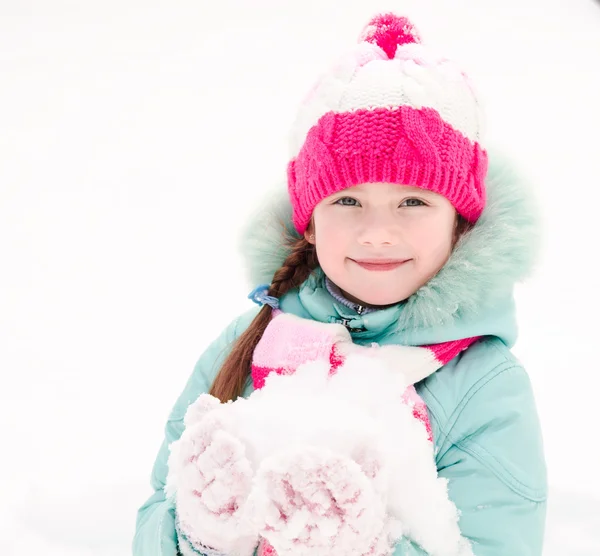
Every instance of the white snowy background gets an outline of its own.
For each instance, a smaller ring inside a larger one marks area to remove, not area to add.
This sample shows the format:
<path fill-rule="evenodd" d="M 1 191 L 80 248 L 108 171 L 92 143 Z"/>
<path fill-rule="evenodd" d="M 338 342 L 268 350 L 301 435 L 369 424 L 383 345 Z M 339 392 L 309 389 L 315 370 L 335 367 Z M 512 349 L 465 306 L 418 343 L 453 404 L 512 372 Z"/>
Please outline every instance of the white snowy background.
<path fill-rule="evenodd" d="M 521 336 L 515 350 L 530 372 L 543 425 L 551 485 L 545 556 L 600 555 L 600 476 L 597 470 L 599 285 L 596 269 L 599 238 L 600 4 L 591 0 L 340 1 L 328 0 L 180 0 L 28 1 L 0 0 L 0 553 L 4 556 L 122 556 L 130 554 L 136 510 L 150 494 L 149 477 L 167 416 L 205 346 L 232 318 L 252 305 L 235 241 L 241 223 L 261 195 L 283 177 L 287 160 L 287 132 L 298 103 L 321 71 L 352 42 L 374 11 L 391 8 L 412 15 L 426 42 L 459 60 L 478 86 L 488 114 L 488 138 L 513 156 L 538 188 L 545 219 L 545 247 L 537 275 L 518 290 Z"/>

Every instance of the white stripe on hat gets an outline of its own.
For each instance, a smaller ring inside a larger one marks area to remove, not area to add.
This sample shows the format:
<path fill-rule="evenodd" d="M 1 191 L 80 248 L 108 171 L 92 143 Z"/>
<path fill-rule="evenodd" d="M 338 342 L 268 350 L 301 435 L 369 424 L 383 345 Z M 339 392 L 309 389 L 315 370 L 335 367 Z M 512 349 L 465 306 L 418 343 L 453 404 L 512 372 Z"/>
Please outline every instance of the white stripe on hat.
<path fill-rule="evenodd" d="M 380 107 L 395 108 L 406 105 L 419 109 L 425 107 L 433 108 L 440 114 L 441 118 L 472 141 L 480 142 L 483 130 L 483 112 L 472 85 L 468 78 L 452 61 L 433 56 L 430 50 L 419 44 L 409 44 L 399 47 L 393 60 L 382 59 L 379 46 L 363 42 L 351 53 L 342 59 L 331 72 L 323 76 L 300 109 L 290 137 L 290 154 L 292 159 L 297 156 L 309 131 L 323 115 L 329 112 L 343 113 L 361 109 L 371 109 Z"/>

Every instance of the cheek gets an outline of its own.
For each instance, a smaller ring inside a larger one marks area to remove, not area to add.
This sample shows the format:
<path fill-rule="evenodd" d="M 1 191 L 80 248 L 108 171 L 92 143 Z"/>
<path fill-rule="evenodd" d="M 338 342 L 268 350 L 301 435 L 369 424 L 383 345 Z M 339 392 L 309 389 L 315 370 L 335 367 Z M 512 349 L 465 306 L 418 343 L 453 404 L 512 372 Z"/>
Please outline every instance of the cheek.
<path fill-rule="evenodd" d="M 453 229 L 452 225 L 445 222 L 431 222 L 430 225 L 424 226 L 411 235 L 412 239 L 411 243 L 422 259 L 431 260 L 436 260 L 448 256 L 451 250 L 453 235 Z"/>
<path fill-rule="evenodd" d="M 328 215 L 328 218 L 322 218 L 315 221 L 316 235 L 318 239 L 317 245 L 321 244 L 324 245 L 336 245 L 347 242 L 348 238 L 353 227 L 351 221 L 349 224 L 348 219 L 338 218 L 334 215 Z"/>
<path fill-rule="evenodd" d="M 317 251 L 320 255 L 320 258 L 324 256 L 330 257 L 344 252 L 346 244 L 348 240 L 348 235 L 344 233 L 341 229 L 333 227 L 328 227 L 317 231 Z"/>
<path fill-rule="evenodd" d="M 316 240 L 317 255 L 322 267 L 330 267 L 341 262 L 343 258 L 349 254 L 347 247 L 351 237 L 347 226 L 337 219 L 327 219 L 316 223 L 316 232 L 317 242 Z"/>

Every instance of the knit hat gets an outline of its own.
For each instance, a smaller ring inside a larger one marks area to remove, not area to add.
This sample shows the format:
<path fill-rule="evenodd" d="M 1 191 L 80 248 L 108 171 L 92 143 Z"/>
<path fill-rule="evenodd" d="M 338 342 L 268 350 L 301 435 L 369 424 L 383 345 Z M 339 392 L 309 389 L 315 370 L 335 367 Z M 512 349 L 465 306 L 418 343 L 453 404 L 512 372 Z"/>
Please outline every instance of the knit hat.
<path fill-rule="evenodd" d="M 315 85 L 301 106 L 291 132 L 291 160 L 288 165 L 288 189 L 293 211 L 293 222 L 300 235 L 306 230 L 314 208 L 322 199 L 343 189 L 363 183 L 384 182 L 419 187 L 444 195 L 467 221 L 475 222 L 482 213 L 486 198 L 484 182 L 488 165 L 487 153 L 480 144 L 482 128 L 482 112 L 472 85 L 464 72 L 448 59 L 439 57 L 422 45 L 418 32 L 407 18 L 388 13 L 375 16 L 360 34 L 358 45 L 339 60 Z"/>

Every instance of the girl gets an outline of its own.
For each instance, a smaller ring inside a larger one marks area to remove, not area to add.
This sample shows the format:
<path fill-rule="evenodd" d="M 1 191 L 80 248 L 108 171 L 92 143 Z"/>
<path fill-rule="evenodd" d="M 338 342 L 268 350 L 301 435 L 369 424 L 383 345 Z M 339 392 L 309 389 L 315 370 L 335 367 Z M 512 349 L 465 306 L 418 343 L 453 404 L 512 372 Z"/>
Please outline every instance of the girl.
<path fill-rule="evenodd" d="M 136 556 L 167 556 L 224 552 L 204 539 L 189 540 L 177 520 L 177 504 L 164 494 L 170 445 L 182 436 L 187 408 L 206 391 L 224 402 L 248 396 L 263 384 L 265 367 L 259 360 L 269 359 L 271 370 L 292 370 L 293 333 L 282 343 L 271 332 L 281 313 L 317 323 L 343 325 L 356 346 L 413 346 L 427 363 L 414 372 L 416 394 L 426 407 L 438 476 L 448 480 L 448 495 L 460 512 L 459 528 L 477 556 L 542 555 L 547 489 L 543 445 L 532 389 L 526 372 L 510 350 L 517 338 L 512 287 L 532 270 L 538 227 L 530 192 L 504 161 L 487 153 L 481 142 L 481 110 L 468 77 L 449 60 L 437 57 L 422 45 L 417 32 L 407 19 L 384 13 L 372 19 L 361 34 L 358 45 L 322 76 L 302 105 L 292 131 L 292 156 L 288 166 L 288 196 L 272 199 L 245 233 L 245 248 L 254 284 L 268 283 L 250 294 L 262 307 L 244 314 L 231 323 L 203 354 L 167 422 L 166 435 L 151 476 L 155 492 L 139 510 L 133 549 Z M 403 538 L 395 545 L 395 556 L 429 554 L 413 539 Z M 413 360 L 403 362 L 410 372 Z"/>

